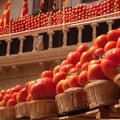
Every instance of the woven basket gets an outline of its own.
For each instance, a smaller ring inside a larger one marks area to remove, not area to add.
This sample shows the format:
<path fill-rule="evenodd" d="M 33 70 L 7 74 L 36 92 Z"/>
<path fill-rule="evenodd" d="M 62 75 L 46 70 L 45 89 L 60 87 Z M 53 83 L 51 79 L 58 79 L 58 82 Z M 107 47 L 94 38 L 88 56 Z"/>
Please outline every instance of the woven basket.
<path fill-rule="evenodd" d="M 0 120 L 15 120 L 16 118 L 15 111 L 15 107 L 13 106 L 9 106 L 11 107 L 0 107 Z"/>
<path fill-rule="evenodd" d="M 120 74 L 118 74 L 114 77 L 113 81 L 120 87 Z"/>
<path fill-rule="evenodd" d="M 83 88 L 81 87 L 77 87 L 75 88 L 70 88 L 68 89 L 64 92 L 60 94 L 56 95 L 56 99 L 55 97 L 56 101 L 58 110 L 58 114 L 61 115 L 63 115 L 75 112 L 76 111 L 83 111 L 88 110 L 88 103 L 86 94 Z"/>
<path fill-rule="evenodd" d="M 120 98 L 120 89 L 113 81 L 109 80 L 97 80 L 93 81 L 89 83 L 85 86 L 85 90 L 87 94 L 89 104 L 89 108 L 96 108 L 101 106 L 110 105 L 114 104 L 118 102 L 118 98 Z"/>
<path fill-rule="evenodd" d="M 38 119 L 42 118 L 53 117 L 57 116 L 57 110 L 55 100 L 49 99 L 45 99 L 47 100 L 34 100 L 29 103 L 30 107 L 30 118 L 33 119 Z"/>
<path fill-rule="evenodd" d="M 16 114 L 16 118 L 20 118 L 29 117 L 30 115 L 30 111 L 28 102 L 20 102 L 22 103 L 18 103 L 15 107 Z"/>

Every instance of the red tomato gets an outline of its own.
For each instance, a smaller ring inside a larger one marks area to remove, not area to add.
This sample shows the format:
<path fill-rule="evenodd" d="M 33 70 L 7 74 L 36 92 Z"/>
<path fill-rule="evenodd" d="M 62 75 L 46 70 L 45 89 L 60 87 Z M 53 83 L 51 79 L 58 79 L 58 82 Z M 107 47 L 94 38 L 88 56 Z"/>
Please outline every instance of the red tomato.
<path fill-rule="evenodd" d="M 105 53 L 104 59 L 108 59 L 114 62 L 119 63 L 120 63 L 120 48 L 114 48 L 110 50 Z"/>
<path fill-rule="evenodd" d="M 64 81 L 65 80 L 62 80 L 58 82 L 56 86 L 56 94 L 63 93 L 63 89 L 62 85 Z"/>
<path fill-rule="evenodd" d="M 67 60 L 63 60 L 60 65 L 61 66 L 68 64 L 68 61 Z"/>
<path fill-rule="evenodd" d="M 55 85 L 61 80 L 66 78 L 67 73 L 65 72 L 60 72 L 56 73 L 53 77 L 53 82 Z"/>
<path fill-rule="evenodd" d="M 0 92 L 0 101 L 4 100 L 3 99 L 3 96 Z"/>
<path fill-rule="evenodd" d="M 28 102 L 32 100 L 33 100 L 32 97 L 31 93 L 30 95 L 29 93 L 26 98 L 26 102 Z"/>
<path fill-rule="evenodd" d="M 70 52 L 67 57 L 67 59 L 68 63 L 76 65 L 77 63 L 78 62 L 79 62 L 81 55 L 81 54 L 75 51 L 76 52 Z"/>
<path fill-rule="evenodd" d="M 76 52 L 80 53 L 81 54 L 89 49 L 89 46 L 85 44 L 81 44 L 78 48 L 77 46 Z"/>
<path fill-rule="evenodd" d="M 78 75 L 72 75 L 74 76 L 70 76 L 69 79 L 69 86 L 72 87 L 79 87 L 78 80 Z"/>
<path fill-rule="evenodd" d="M 105 79 L 106 78 L 101 68 L 101 64 L 89 64 L 88 69 L 88 75 L 87 73 L 88 80 L 92 80 L 101 79 Z"/>
<path fill-rule="evenodd" d="M 67 90 L 66 89 L 70 88 L 69 84 L 69 80 L 67 79 L 65 79 L 62 84 L 63 91 Z"/>
<path fill-rule="evenodd" d="M 120 48 L 120 36 L 117 41 L 117 43 L 116 48 Z"/>
<path fill-rule="evenodd" d="M 75 68 L 81 69 L 82 63 L 81 65 L 80 60 L 75 66 Z"/>
<path fill-rule="evenodd" d="M 49 77 L 49 78 L 53 78 L 53 71 L 47 70 L 43 72 L 42 72 L 40 76 L 40 78 Z"/>
<path fill-rule="evenodd" d="M 68 64 L 61 66 L 59 70 L 59 72 L 66 72 L 67 73 L 70 69 L 74 67 L 74 65 L 72 64 Z"/>
<path fill-rule="evenodd" d="M 105 57 L 104 58 L 101 62 L 101 67 L 103 72 L 107 78 L 113 80 L 114 77 L 116 77 L 114 76 L 118 74 L 120 70 L 119 71 L 120 67 L 120 48 L 114 48 L 110 50 L 105 53 Z"/>
<path fill-rule="evenodd" d="M 4 95 L 3 100 L 7 102 L 10 98 L 11 100 L 11 95 L 9 94 L 5 94 L 5 97 Z"/>
<path fill-rule="evenodd" d="M 7 106 L 15 106 L 17 104 L 16 99 L 11 98 L 11 100 L 10 98 L 7 102 Z"/>
<path fill-rule="evenodd" d="M 92 54 L 94 52 L 92 52 L 88 50 L 89 51 L 83 52 L 82 56 L 81 54 L 80 63 L 83 64 L 86 62 L 88 62 L 93 59 Z"/>
<path fill-rule="evenodd" d="M 16 99 L 17 99 L 17 103 L 24 102 L 26 101 L 27 93 L 27 89 L 26 88 L 22 88 L 17 94 Z"/>
<path fill-rule="evenodd" d="M 83 65 L 81 67 L 82 72 L 83 71 L 87 71 L 88 69 L 89 62 L 87 62 L 83 63 Z"/>
<path fill-rule="evenodd" d="M 82 71 L 79 76 L 78 78 L 78 82 L 81 87 L 84 87 L 88 80 L 87 76 L 88 72 L 86 71 Z"/>
<path fill-rule="evenodd" d="M 95 59 L 99 59 L 103 57 L 104 53 L 105 53 L 103 48 L 97 48 L 93 53 L 93 58 Z"/>
<path fill-rule="evenodd" d="M 99 48 L 104 48 L 105 44 L 108 42 L 107 37 L 108 36 L 104 34 L 99 36 L 94 40 L 94 45 L 98 47 Z"/>
<path fill-rule="evenodd" d="M 120 36 L 120 30 L 110 30 L 109 32 L 108 30 L 107 37 L 108 41 L 117 41 Z"/>
<path fill-rule="evenodd" d="M 61 66 L 60 65 L 56 65 L 58 66 L 54 67 L 53 71 L 53 75 L 57 73 L 57 71 L 58 73 Z"/>
<path fill-rule="evenodd" d="M 80 69 L 76 68 L 71 68 L 69 72 L 68 73 L 69 75 L 76 74 L 80 72 Z"/>
<path fill-rule="evenodd" d="M 110 41 L 108 42 L 107 42 L 104 48 L 104 50 L 105 52 L 113 48 L 116 48 L 117 42 L 115 41 Z"/>

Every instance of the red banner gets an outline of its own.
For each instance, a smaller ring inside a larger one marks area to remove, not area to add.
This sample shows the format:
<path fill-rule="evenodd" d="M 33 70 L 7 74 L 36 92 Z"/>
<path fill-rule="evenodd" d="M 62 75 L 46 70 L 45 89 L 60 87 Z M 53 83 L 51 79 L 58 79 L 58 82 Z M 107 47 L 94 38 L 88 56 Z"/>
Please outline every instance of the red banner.
<path fill-rule="evenodd" d="M 40 10 L 42 10 L 44 7 L 44 0 L 41 0 L 40 6 Z"/>
<path fill-rule="evenodd" d="M 21 17 L 22 18 L 26 15 L 28 14 L 28 0 L 24 0 L 23 6 L 21 14 L 20 18 Z"/>
<path fill-rule="evenodd" d="M 9 25 L 10 17 L 10 7 L 11 1 L 9 0 L 8 1 L 6 4 L 5 8 L 3 12 L 2 17 L 0 21 L 0 26 L 5 27 Z"/>

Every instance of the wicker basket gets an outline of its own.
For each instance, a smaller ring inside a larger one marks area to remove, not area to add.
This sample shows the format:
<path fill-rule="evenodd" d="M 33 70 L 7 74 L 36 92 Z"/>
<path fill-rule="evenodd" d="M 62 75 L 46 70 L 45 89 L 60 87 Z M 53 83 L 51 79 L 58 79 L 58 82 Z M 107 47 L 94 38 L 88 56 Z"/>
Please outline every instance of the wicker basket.
<path fill-rule="evenodd" d="M 15 108 L 16 114 L 16 118 L 19 118 L 30 117 L 30 111 L 28 102 L 20 102 L 22 103 L 18 103 Z"/>
<path fill-rule="evenodd" d="M 38 119 L 42 118 L 53 117 L 57 116 L 57 110 L 55 100 L 49 99 L 45 99 L 47 100 L 34 100 L 29 103 L 30 107 L 30 118 L 33 119 Z"/>
<path fill-rule="evenodd" d="M 15 107 L 13 106 L 9 106 L 11 107 L 0 107 L 0 120 L 15 120 L 16 118 L 15 111 Z"/>
<path fill-rule="evenodd" d="M 65 115 L 71 113 L 73 113 L 77 111 L 82 111 L 80 112 L 87 110 L 88 110 L 88 103 L 86 94 L 83 88 L 81 87 L 78 87 L 74 88 L 70 88 L 68 89 L 64 92 L 60 94 L 56 95 L 56 101 L 58 110 L 58 114 L 61 115 Z"/>
<path fill-rule="evenodd" d="M 120 87 L 120 74 L 118 74 L 114 77 L 113 81 Z"/>
<path fill-rule="evenodd" d="M 85 90 L 87 94 L 89 104 L 89 108 L 96 108 L 101 106 L 110 105 L 114 104 L 118 102 L 118 98 L 120 98 L 120 89 L 113 81 L 109 80 L 96 80 L 91 82 L 90 82 L 85 86 Z"/>

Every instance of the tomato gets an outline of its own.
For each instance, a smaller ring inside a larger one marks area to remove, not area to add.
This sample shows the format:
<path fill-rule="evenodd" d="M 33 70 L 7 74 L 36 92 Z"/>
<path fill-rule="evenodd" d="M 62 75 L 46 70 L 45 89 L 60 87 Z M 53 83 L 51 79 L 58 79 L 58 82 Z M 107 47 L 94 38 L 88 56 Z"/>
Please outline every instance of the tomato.
<path fill-rule="evenodd" d="M 108 42 L 107 37 L 107 35 L 105 34 L 103 34 L 99 36 L 94 40 L 94 45 L 98 47 L 99 48 L 104 48 L 105 44 Z"/>
<path fill-rule="evenodd" d="M 93 63 L 95 64 L 89 64 L 88 69 L 88 75 L 87 73 L 88 80 L 92 80 L 101 79 L 105 79 L 106 78 L 101 68 L 101 64 L 97 63 Z"/>
<path fill-rule="evenodd" d="M 47 70 L 43 72 L 42 72 L 40 76 L 40 78 L 49 77 L 49 78 L 53 78 L 53 71 Z"/>
<path fill-rule="evenodd" d="M 73 67 L 75 68 L 71 68 L 68 73 L 68 75 L 71 75 L 76 74 L 80 72 L 80 69 Z"/>
<path fill-rule="evenodd" d="M 67 73 L 62 71 L 63 72 L 60 72 L 56 73 L 53 77 L 53 82 L 55 85 L 61 80 L 66 78 Z"/>
<path fill-rule="evenodd" d="M 120 36 L 117 41 L 117 43 L 116 48 L 120 48 Z"/>
<path fill-rule="evenodd" d="M 117 41 L 120 36 L 120 30 L 110 30 L 109 32 L 108 30 L 107 37 L 108 41 Z"/>
<path fill-rule="evenodd" d="M 46 98 L 45 93 L 46 95 L 45 91 L 44 84 L 41 83 L 43 82 L 38 82 L 34 84 L 33 84 L 31 88 L 31 93 L 33 101 L 34 100 L 45 99 Z M 44 91 L 44 92 L 43 93 L 43 91 Z M 26 95 L 26 97 L 27 97 L 27 96 Z"/>
<path fill-rule="evenodd" d="M 74 64 L 75 66 L 77 62 L 79 62 L 81 55 L 81 54 L 75 51 L 76 52 L 70 52 L 67 57 L 67 60 L 69 64 Z"/>
<path fill-rule="evenodd" d="M 105 57 L 104 58 L 101 62 L 101 67 L 104 74 L 107 78 L 113 80 L 113 79 L 120 71 L 120 48 L 114 48 L 110 50 L 105 53 Z"/>
<path fill-rule="evenodd" d="M 29 93 L 26 98 L 26 102 L 28 102 L 32 100 L 33 100 L 32 97 L 31 93 L 30 95 Z"/>
<path fill-rule="evenodd" d="M 67 60 L 63 60 L 60 65 L 61 66 L 68 64 L 68 61 Z"/>
<path fill-rule="evenodd" d="M 110 50 L 105 53 L 104 59 L 108 59 L 117 63 L 120 63 L 120 48 L 114 48 Z"/>
<path fill-rule="evenodd" d="M 74 65 L 72 64 L 68 64 L 61 66 L 59 70 L 59 72 L 66 72 L 67 73 L 70 69 L 74 67 Z"/>
<path fill-rule="evenodd" d="M 15 90 L 12 91 L 17 92 L 18 92 L 22 89 L 22 85 L 20 84 L 16 85 L 13 89 Z"/>
<path fill-rule="evenodd" d="M 27 89 L 26 88 L 22 88 L 17 94 L 16 99 L 17 99 L 17 103 L 24 102 L 26 101 L 27 93 Z"/>
<path fill-rule="evenodd" d="M 81 65 L 80 60 L 75 66 L 75 68 L 81 69 L 82 63 Z"/>
<path fill-rule="evenodd" d="M 4 100 L 3 99 L 3 96 L 0 92 L 0 101 Z"/>
<path fill-rule="evenodd" d="M 12 98 L 7 101 L 7 106 L 15 106 L 17 103 L 15 99 Z"/>
<path fill-rule="evenodd" d="M 78 48 L 77 46 L 76 52 L 80 53 L 81 54 L 89 49 L 89 46 L 85 44 L 81 44 Z"/>
<path fill-rule="evenodd" d="M 5 94 L 3 98 L 3 100 L 7 102 L 10 98 L 11 100 L 11 95 L 9 94 Z"/>
<path fill-rule="evenodd" d="M 53 75 L 57 73 L 57 71 L 58 73 L 61 66 L 60 65 L 56 65 L 58 66 L 54 67 L 53 71 Z"/>
<path fill-rule="evenodd" d="M 117 42 L 115 41 L 110 41 L 105 45 L 104 50 L 105 52 L 113 48 L 116 48 Z"/>
<path fill-rule="evenodd" d="M 83 64 L 86 62 L 88 62 L 93 59 L 92 54 L 94 52 L 92 52 L 88 50 L 89 51 L 83 52 L 82 56 L 81 54 L 80 63 Z"/>
<path fill-rule="evenodd" d="M 65 80 L 62 80 L 58 82 L 56 86 L 56 94 L 63 93 L 63 89 L 62 85 L 64 81 Z"/>
<path fill-rule="evenodd" d="M 78 84 L 82 87 L 84 87 L 88 80 L 87 76 L 88 72 L 89 71 L 82 71 L 79 76 L 78 79 Z"/>
<path fill-rule="evenodd" d="M 81 70 L 84 71 L 86 70 L 87 72 L 88 68 L 89 62 L 84 62 L 86 63 L 83 63 L 82 67 L 81 65 Z"/>
<path fill-rule="evenodd" d="M 73 75 L 69 77 L 69 86 L 72 87 L 79 87 L 78 80 L 78 75 Z"/>
<path fill-rule="evenodd" d="M 97 48 L 93 53 L 93 58 L 95 59 L 99 59 L 103 57 L 104 53 L 105 53 L 103 48 Z"/>
<path fill-rule="evenodd" d="M 69 88 L 70 88 L 69 83 L 69 79 L 65 79 L 62 84 L 63 91 L 64 91 Z"/>

